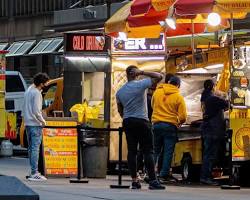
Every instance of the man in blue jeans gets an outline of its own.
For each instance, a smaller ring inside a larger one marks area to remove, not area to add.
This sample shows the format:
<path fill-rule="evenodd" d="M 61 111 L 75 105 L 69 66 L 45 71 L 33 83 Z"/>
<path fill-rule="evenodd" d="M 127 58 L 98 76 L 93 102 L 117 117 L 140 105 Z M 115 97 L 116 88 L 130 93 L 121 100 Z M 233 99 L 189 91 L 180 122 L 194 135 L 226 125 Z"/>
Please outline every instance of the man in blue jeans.
<path fill-rule="evenodd" d="M 180 83 L 180 79 L 176 76 L 172 76 L 169 80 L 165 80 L 165 83 L 159 84 L 156 89 L 153 95 L 152 100 L 152 104 L 153 112 L 152 116 L 154 139 L 155 162 L 158 163 L 160 153 L 163 149 L 163 160 L 162 167 L 160 171 L 160 180 L 167 181 L 169 177 L 169 172 L 171 165 L 172 158 L 176 142 L 177 142 L 177 128 L 186 121 L 187 115 L 186 110 L 186 106 L 184 100 L 184 98 L 180 95 L 179 91 Z"/>
<path fill-rule="evenodd" d="M 138 143 L 142 150 L 144 156 L 144 160 L 147 171 L 149 178 L 149 189 L 165 189 L 165 187 L 161 185 L 157 179 L 154 168 L 153 147 L 152 128 L 148 118 L 147 101 L 147 89 L 151 87 L 162 79 L 162 75 L 158 73 L 154 72 L 145 72 L 140 70 L 135 66 L 129 66 L 126 71 L 128 82 L 123 85 L 118 91 L 116 95 L 118 110 L 119 113 L 123 119 L 123 127 L 125 131 L 127 141 L 128 153 L 128 164 L 132 179 L 132 189 L 141 189 L 141 185 L 137 177 L 137 155 Z M 137 81 L 137 77 L 140 75 L 148 76 L 150 78 L 145 78 Z"/>
<path fill-rule="evenodd" d="M 27 90 L 24 95 L 24 101 L 23 110 L 22 115 L 23 113 L 25 127 L 27 135 L 28 147 L 28 152 L 31 170 L 31 172 L 28 178 L 28 180 L 33 181 L 41 181 L 48 180 L 38 172 L 38 166 L 39 150 L 42 138 L 42 128 L 46 123 L 42 115 L 42 104 L 43 100 L 41 92 L 44 87 L 45 87 L 47 82 L 49 79 L 48 75 L 44 73 L 39 73 L 34 76 L 33 83 Z"/>

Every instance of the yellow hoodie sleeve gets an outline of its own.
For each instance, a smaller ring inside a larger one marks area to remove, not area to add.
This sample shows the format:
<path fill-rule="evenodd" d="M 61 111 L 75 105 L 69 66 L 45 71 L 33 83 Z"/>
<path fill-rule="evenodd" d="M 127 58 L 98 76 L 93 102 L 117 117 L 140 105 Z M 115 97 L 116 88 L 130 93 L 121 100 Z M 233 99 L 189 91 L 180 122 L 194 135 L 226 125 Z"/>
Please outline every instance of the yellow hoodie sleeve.
<path fill-rule="evenodd" d="M 181 95 L 180 97 L 180 101 L 178 107 L 178 114 L 179 124 L 182 124 L 186 121 L 187 117 L 186 105 L 183 97 Z"/>

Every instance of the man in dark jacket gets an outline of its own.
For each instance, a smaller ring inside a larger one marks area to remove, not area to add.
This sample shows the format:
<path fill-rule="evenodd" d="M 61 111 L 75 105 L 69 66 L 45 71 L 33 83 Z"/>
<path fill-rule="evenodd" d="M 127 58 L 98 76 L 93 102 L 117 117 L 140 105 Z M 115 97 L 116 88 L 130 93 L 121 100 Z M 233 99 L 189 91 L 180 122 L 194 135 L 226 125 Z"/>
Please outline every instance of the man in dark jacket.
<path fill-rule="evenodd" d="M 204 90 L 201 97 L 201 103 L 203 112 L 203 116 L 202 135 L 204 147 L 203 154 L 203 161 L 202 165 L 201 172 L 200 182 L 204 184 L 217 185 L 217 183 L 213 181 L 212 176 L 212 172 L 213 166 L 217 158 L 218 151 L 221 141 L 224 139 L 225 129 L 224 111 L 227 110 L 229 105 L 227 101 L 219 97 L 214 95 L 214 84 L 212 80 L 206 80 L 204 83 Z"/>

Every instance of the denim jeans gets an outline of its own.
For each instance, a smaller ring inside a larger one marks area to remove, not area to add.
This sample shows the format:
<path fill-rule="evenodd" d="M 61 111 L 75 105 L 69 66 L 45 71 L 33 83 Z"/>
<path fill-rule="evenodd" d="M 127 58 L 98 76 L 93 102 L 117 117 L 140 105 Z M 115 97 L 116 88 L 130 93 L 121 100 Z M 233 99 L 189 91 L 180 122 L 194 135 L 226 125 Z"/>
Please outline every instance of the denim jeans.
<path fill-rule="evenodd" d="M 177 127 L 169 123 L 160 122 L 162 123 L 157 123 L 153 125 L 154 141 L 154 147 L 155 155 L 154 153 L 155 162 L 158 163 L 160 153 L 163 151 L 163 158 L 162 167 L 160 172 L 160 176 L 163 177 L 168 176 L 171 165 L 173 155 L 175 147 L 175 145 L 177 141 Z"/>
<path fill-rule="evenodd" d="M 220 138 L 210 137 L 204 137 L 203 140 L 203 160 L 202 164 L 201 173 L 200 179 L 212 179 L 212 175 L 213 165 L 214 165 L 217 158 L 217 154 L 221 140 Z"/>
<path fill-rule="evenodd" d="M 153 148 L 153 141 L 152 128 L 151 123 L 143 119 L 135 118 L 128 118 L 123 120 L 123 125 L 126 136 L 128 148 L 128 165 L 131 175 L 132 179 L 137 177 L 137 156 L 138 144 L 139 144 L 144 157 L 144 161 L 146 169 L 148 173 L 150 181 L 151 180 L 155 180 L 156 178 L 154 167 Z"/>
<path fill-rule="evenodd" d="M 26 126 L 27 139 L 28 143 L 28 153 L 31 169 L 31 174 L 34 174 L 38 172 L 38 166 L 39 150 L 42 138 L 42 127 L 38 126 Z"/>

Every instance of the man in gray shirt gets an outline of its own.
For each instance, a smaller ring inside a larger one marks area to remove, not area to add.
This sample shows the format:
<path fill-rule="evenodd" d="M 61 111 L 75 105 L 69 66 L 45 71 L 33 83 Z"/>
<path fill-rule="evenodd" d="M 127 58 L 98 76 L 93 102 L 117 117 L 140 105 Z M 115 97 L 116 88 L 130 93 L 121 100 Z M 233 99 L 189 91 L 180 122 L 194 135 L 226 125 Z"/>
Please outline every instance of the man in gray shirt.
<path fill-rule="evenodd" d="M 42 105 L 43 99 L 41 93 L 42 89 L 46 86 L 46 84 L 49 79 L 48 75 L 44 73 L 39 73 L 34 76 L 33 83 L 27 90 L 24 95 L 24 101 L 23 110 L 22 115 L 23 113 L 25 127 L 27 135 L 28 147 L 28 152 L 30 163 L 31 169 L 31 173 L 29 177 L 28 176 L 28 180 L 35 181 L 43 181 L 47 179 L 39 173 L 38 170 L 38 166 L 39 150 L 41 142 L 42 136 L 42 128 L 46 123 L 42 115 Z"/>
<path fill-rule="evenodd" d="M 128 82 L 119 89 L 116 95 L 118 111 L 123 119 L 123 127 L 125 131 L 127 141 L 128 153 L 128 164 L 132 179 L 132 189 L 140 189 L 141 185 L 137 178 L 137 160 L 136 162 L 138 143 L 141 146 L 144 157 L 145 165 L 150 179 L 149 184 L 149 189 L 165 189 L 165 187 L 160 184 L 156 177 L 154 166 L 153 151 L 152 132 L 152 128 L 148 118 L 147 101 L 147 89 L 158 83 L 162 79 L 162 75 L 160 73 L 152 72 L 145 72 L 140 70 L 135 66 L 129 66 L 126 71 Z M 137 77 L 140 75 L 148 76 L 150 78 L 145 78 L 141 80 L 137 80 Z"/>

